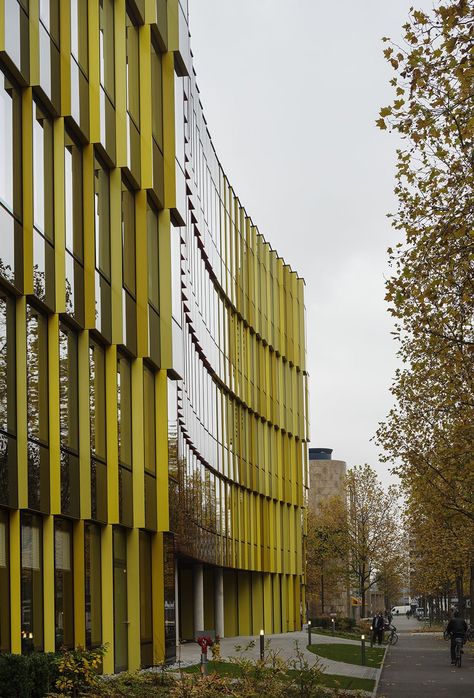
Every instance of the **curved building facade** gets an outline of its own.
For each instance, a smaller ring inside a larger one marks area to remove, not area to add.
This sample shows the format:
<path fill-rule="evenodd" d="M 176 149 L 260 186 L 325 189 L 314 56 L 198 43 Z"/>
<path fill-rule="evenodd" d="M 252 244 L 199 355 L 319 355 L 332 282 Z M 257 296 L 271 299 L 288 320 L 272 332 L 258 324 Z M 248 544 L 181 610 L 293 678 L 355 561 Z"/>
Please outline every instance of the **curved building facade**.
<path fill-rule="evenodd" d="M 221 636 L 299 629 L 304 608 L 303 539 L 308 434 L 303 281 L 271 248 L 241 206 L 215 154 L 202 111 L 190 51 L 186 0 L 0 0 L 0 598 L 10 600 L 0 605 L 0 651 L 25 652 L 108 643 L 104 672 L 152 665 L 175 656 L 176 642 L 213 628 Z"/>

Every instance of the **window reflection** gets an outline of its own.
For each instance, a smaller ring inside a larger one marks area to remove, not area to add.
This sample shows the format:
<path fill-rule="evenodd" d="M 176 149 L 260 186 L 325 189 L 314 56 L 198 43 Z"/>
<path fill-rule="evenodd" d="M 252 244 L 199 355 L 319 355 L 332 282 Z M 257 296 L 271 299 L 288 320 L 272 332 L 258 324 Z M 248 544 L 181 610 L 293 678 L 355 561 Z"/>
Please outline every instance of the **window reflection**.
<path fill-rule="evenodd" d="M 0 598 L 5 600 L 10 598 L 10 581 L 9 577 L 10 573 L 9 554 L 9 516 L 7 510 L 0 509 Z M 10 652 L 10 604 L 6 602 L 0 603 L 0 652 Z"/>
<path fill-rule="evenodd" d="M 118 354 L 117 363 L 117 397 L 118 419 L 118 436 L 119 462 L 131 468 L 132 464 L 132 442 L 131 419 L 131 364 L 129 359 L 122 354 Z"/>
<path fill-rule="evenodd" d="M 102 639 L 102 625 L 101 618 L 102 612 L 101 589 L 101 530 L 99 526 L 89 523 L 85 524 L 85 546 L 84 550 L 85 556 L 85 615 L 86 647 L 91 648 L 100 646 Z"/>
<path fill-rule="evenodd" d="M 74 608 L 73 585 L 73 562 L 72 539 L 72 523 L 62 519 L 56 519 L 54 527 L 55 572 L 55 646 L 58 651 L 61 647 L 74 648 Z"/>
<path fill-rule="evenodd" d="M 43 650 L 43 582 L 42 559 L 42 517 L 22 512 L 21 517 L 21 626 L 22 648 L 23 653 L 33 650 Z"/>

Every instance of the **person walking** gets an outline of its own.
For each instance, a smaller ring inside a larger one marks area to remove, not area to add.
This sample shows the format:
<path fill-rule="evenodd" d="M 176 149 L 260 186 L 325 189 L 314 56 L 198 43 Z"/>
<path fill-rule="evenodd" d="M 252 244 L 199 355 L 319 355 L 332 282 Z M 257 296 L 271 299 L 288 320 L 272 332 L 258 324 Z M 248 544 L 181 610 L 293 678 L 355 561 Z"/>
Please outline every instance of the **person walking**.
<path fill-rule="evenodd" d="M 377 644 L 381 645 L 383 641 L 384 623 L 384 618 L 383 613 L 379 611 L 373 618 L 372 623 L 372 640 L 373 644 Z"/>

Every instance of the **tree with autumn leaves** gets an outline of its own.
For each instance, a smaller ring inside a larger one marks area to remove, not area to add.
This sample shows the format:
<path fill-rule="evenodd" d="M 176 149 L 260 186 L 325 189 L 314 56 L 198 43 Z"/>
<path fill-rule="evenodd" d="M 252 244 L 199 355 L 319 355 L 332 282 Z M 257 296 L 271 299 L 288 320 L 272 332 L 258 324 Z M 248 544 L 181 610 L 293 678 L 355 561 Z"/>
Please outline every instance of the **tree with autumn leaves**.
<path fill-rule="evenodd" d="M 383 488 L 374 469 L 367 465 L 350 468 L 344 481 L 344 495 L 328 498 L 317 512 L 310 513 L 308 517 L 307 556 L 307 577 L 308 595 L 320 595 L 322 591 L 321 580 L 326 588 L 352 589 L 361 599 L 361 617 L 365 617 L 367 596 L 370 590 L 376 588 L 385 594 L 387 607 L 399 597 L 403 582 L 403 570 L 406 565 L 406 552 L 401 525 L 397 492 L 395 487 Z"/>
<path fill-rule="evenodd" d="M 393 275 L 387 281 L 387 299 L 394 319 L 401 363 L 391 388 L 395 404 L 377 431 L 377 440 L 394 472 L 400 477 L 408 502 L 409 524 L 414 531 L 422 522 L 424 531 L 438 532 L 435 541 L 462 551 L 463 567 L 470 567 L 472 606 L 474 615 L 474 181 L 474 0 L 459 0 L 452 2 L 438 2 L 429 14 L 412 9 L 404 30 L 404 42 L 386 40 L 385 56 L 395 73 L 391 81 L 395 94 L 391 104 L 381 109 L 378 127 L 397 133 L 402 143 L 397 152 L 396 183 L 397 211 L 390 217 L 399 239 L 388 251 Z M 435 586 L 442 583 L 443 570 L 435 569 L 436 560 L 423 555 L 415 557 L 415 576 L 425 588 L 432 567 Z M 452 572 L 458 563 L 445 555 Z"/>

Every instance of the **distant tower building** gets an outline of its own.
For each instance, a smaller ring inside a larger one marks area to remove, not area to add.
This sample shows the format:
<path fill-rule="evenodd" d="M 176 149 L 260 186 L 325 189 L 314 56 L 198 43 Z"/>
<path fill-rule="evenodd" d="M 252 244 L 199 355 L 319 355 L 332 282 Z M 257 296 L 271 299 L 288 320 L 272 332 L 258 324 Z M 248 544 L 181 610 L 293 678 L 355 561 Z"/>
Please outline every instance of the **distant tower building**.
<path fill-rule="evenodd" d="M 347 467 L 345 461 L 337 460 L 332 459 L 333 449 L 325 448 L 309 448 L 309 481 L 310 483 L 308 496 L 309 498 L 309 509 L 316 513 L 320 510 L 322 502 L 329 497 L 336 495 L 343 495 L 344 491 L 344 479 L 346 475 Z"/>
<path fill-rule="evenodd" d="M 320 513 L 324 501 L 333 496 L 344 496 L 344 481 L 347 469 L 346 462 L 341 460 L 336 460 L 332 458 L 333 449 L 327 448 L 309 448 L 309 476 L 308 511 L 316 514 Z M 338 589 L 329 589 L 325 584 L 324 575 L 322 572 L 319 588 L 315 594 L 308 593 L 308 608 L 310 616 L 332 613 L 349 616 L 351 611 L 349 591 L 342 582 Z"/>

